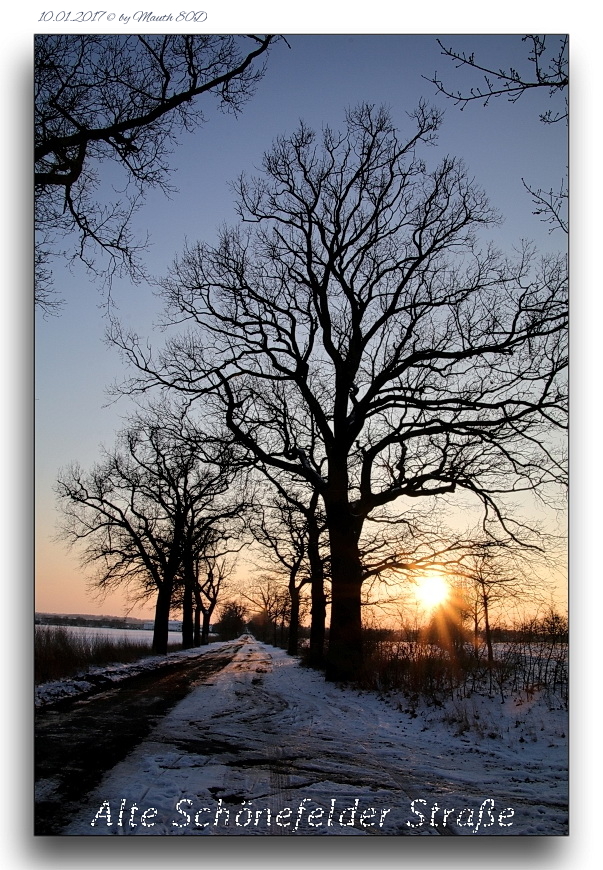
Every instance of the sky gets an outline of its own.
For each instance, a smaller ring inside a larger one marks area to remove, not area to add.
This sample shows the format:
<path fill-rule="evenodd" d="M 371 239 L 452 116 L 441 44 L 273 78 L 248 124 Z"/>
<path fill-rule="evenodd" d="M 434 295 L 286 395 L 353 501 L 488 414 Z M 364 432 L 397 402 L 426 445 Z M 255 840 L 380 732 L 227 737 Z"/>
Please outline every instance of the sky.
<path fill-rule="evenodd" d="M 567 136 L 563 125 L 542 125 L 538 114 L 555 104 L 544 91 L 528 93 L 516 105 L 499 98 L 485 108 L 479 102 L 461 110 L 442 96 L 426 78 L 437 72 L 450 86 L 469 87 L 476 82 L 470 74 L 461 75 L 442 54 L 435 35 L 291 35 L 271 52 L 265 77 L 239 116 L 224 115 L 205 103 L 206 124 L 193 135 L 183 134 L 171 158 L 177 190 L 168 200 L 161 192 L 150 193 L 133 226 L 142 237 L 148 231 L 152 244 L 144 263 L 151 274 L 163 276 L 187 239 L 212 241 L 220 224 L 236 220 L 229 183 L 242 171 L 254 173 L 276 136 L 294 130 L 300 118 L 318 130 L 326 123 L 336 128 L 343 123 L 345 109 L 363 101 L 388 106 L 397 124 L 403 129 L 407 114 L 422 97 L 445 111 L 438 146 L 424 154 L 433 165 L 447 154 L 461 156 L 505 221 L 492 238 L 498 246 L 509 251 L 524 238 L 534 239 L 541 252 L 560 250 L 566 242 L 561 233 L 553 234 L 535 217 L 521 178 L 536 187 L 559 187 L 567 160 Z M 101 293 L 81 267 L 71 271 L 59 264 L 54 269 L 55 287 L 65 302 L 61 316 L 36 319 L 35 364 L 36 610 L 56 612 L 121 613 L 125 606 L 119 593 L 100 603 L 90 596 L 77 554 L 55 539 L 57 516 L 53 487 L 60 468 L 76 460 L 87 469 L 98 459 L 100 443 L 110 447 L 131 406 L 127 400 L 111 401 L 106 388 L 126 375 L 121 359 L 105 338 L 107 325 Z M 150 287 L 123 280 L 115 282 L 112 293 L 121 321 L 160 344 L 161 338 L 154 329 L 163 306 Z M 518 35 L 443 36 L 441 41 L 482 58 L 495 67 L 526 68 L 526 47 Z M 148 616 L 152 606 L 131 610 L 133 615 Z"/>

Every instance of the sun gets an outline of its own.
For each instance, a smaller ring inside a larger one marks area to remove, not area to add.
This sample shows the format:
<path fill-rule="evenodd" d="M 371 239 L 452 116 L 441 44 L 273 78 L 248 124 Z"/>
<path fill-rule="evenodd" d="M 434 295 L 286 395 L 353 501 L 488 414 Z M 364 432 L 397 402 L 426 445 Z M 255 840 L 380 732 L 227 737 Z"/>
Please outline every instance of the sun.
<path fill-rule="evenodd" d="M 417 583 L 415 594 L 418 601 L 425 609 L 430 609 L 434 608 L 445 601 L 449 595 L 450 591 L 449 585 L 445 579 L 437 575 L 429 575 L 420 579 Z"/>

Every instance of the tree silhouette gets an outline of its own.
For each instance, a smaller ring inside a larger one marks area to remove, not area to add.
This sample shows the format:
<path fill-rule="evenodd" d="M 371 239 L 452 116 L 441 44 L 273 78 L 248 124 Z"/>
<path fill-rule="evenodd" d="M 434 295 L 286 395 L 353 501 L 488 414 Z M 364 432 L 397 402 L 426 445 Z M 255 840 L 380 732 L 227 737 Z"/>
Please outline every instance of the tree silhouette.
<path fill-rule="evenodd" d="M 256 521 L 251 523 L 251 530 L 255 538 L 268 552 L 267 560 L 270 565 L 287 573 L 291 607 L 288 652 L 293 655 L 298 654 L 299 626 L 302 587 L 309 584 L 311 599 L 311 617 L 309 663 L 312 667 L 321 667 L 323 663 L 325 639 L 327 596 L 325 587 L 326 575 L 325 568 L 328 558 L 325 548 L 324 532 L 326 528 L 325 519 L 320 507 L 319 491 L 310 489 L 306 486 L 294 485 L 282 474 L 275 474 L 273 469 L 263 468 L 263 475 L 270 485 L 262 502 Z"/>
<path fill-rule="evenodd" d="M 291 583 L 291 573 L 285 578 L 282 573 L 277 571 L 259 577 L 256 582 L 246 588 L 243 597 L 253 606 L 254 616 L 250 622 L 250 629 L 254 635 L 263 641 L 278 645 L 280 628 L 280 642 L 284 644 L 287 629 L 291 626 L 293 600 L 290 593 Z M 300 618 L 298 609 L 296 619 Z M 293 575 L 295 583 L 296 575 L 295 571 Z M 299 597 L 297 603 L 299 607 Z"/>
<path fill-rule="evenodd" d="M 211 552 L 206 552 L 203 558 L 205 572 L 202 580 L 198 572 L 194 588 L 195 606 L 195 634 L 194 638 L 195 646 L 206 645 L 209 641 L 209 634 L 212 615 L 218 602 L 219 595 L 224 592 L 228 579 L 232 576 L 233 566 L 227 562 L 225 558 L 220 558 Z"/>
<path fill-rule="evenodd" d="M 493 69 L 478 62 L 474 53 L 469 54 L 446 47 L 438 40 L 443 55 L 451 59 L 457 68 L 464 67 L 477 72 L 483 77 L 483 84 L 474 86 L 467 91 L 453 91 L 446 86 L 436 73 L 428 81 L 432 82 L 440 93 L 453 100 L 463 109 L 471 102 L 481 102 L 486 107 L 492 98 L 503 97 L 514 103 L 524 95 L 537 89 L 546 89 L 551 97 L 558 92 L 565 95 L 564 111 L 548 110 L 540 114 L 540 120 L 547 124 L 568 121 L 568 98 L 569 76 L 568 39 L 567 35 L 556 37 L 541 35 L 526 35 L 521 39 L 531 46 L 527 59 L 531 66 L 531 74 L 523 74 L 511 67 L 504 69 Z M 568 217 L 567 213 L 568 197 L 567 179 L 556 189 L 545 190 L 530 186 L 523 178 L 522 183 L 532 199 L 535 214 L 550 225 L 551 230 L 559 228 L 568 233 Z M 550 42 L 556 40 L 554 49 L 550 50 Z"/>
<path fill-rule="evenodd" d="M 35 302 L 46 314 L 60 306 L 53 289 L 50 260 L 61 253 L 61 240 L 66 238 L 71 259 L 79 258 L 93 274 L 110 284 L 114 275 L 125 271 L 136 281 L 145 274 L 139 257 L 147 241 L 134 239 L 130 221 L 149 188 L 156 187 L 168 191 L 169 164 L 167 158 L 181 131 L 192 131 L 205 121 L 199 98 L 205 95 L 214 99 L 222 110 L 238 112 L 251 96 L 264 71 L 262 60 L 275 40 L 273 36 L 162 35 L 44 34 L 35 36 L 35 203 L 36 241 Z M 100 184 L 99 166 L 111 162 L 118 165 L 124 189 L 118 201 L 108 204 L 98 192 Z"/>
<path fill-rule="evenodd" d="M 211 620 L 220 599 L 230 588 L 229 580 L 234 570 L 234 562 L 229 560 L 229 536 L 237 531 L 226 523 L 222 528 L 213 522 L 203 540 L 198 539 L 194 548 L 185 542 L 182 564 L 177 580 L 172 605 L 173 612 L 182 611 L 182 626 L 183 648 L 197 647 L 208 644 Z M 240 541 L 231 548 L 238 551 L 243 547 L 244 543 Z"/>
<path fill-rule="evenodd" d="M 215 628 L 221 640 L 230 640 L 239 637 L 244 631 L 246 627 L 246 622 L 248 614 L 245 606 L 238 602 L 231 601 L 226 603 L 222 609 L 220 619 L 216 624 Z"/>
<path fill-rule="evenodd" d="M 549 571 L 560 565 L 559 540 L 538 530 L 529 544 L 518 546 L 514 541 L 497 541 L 485 538 L 479 529 L 474 532 L 473 539 L 453 572 L 457 583 L 461 583 L 474 625 L 474 644 L 477 655 L 479 640 L 479 631 L 482 626 L 486 644 L 488 667 L 492 667 L 494 660 L 493 637 L 493 623 L 494 613 L 500 619 L 501 612 L 513 605 L 542 604 L 547 585 L 537 570 L 546 567 Z"/>
<path fill-rule="evenodd" d="M 227 446 L 218 443 L 198 454 L 205 485 L 195 498 L 189 500 L 183 537 L 181 564 L 176 582 L 181 597 L 183 625 L 183 646 L 187 648 L 207 642 L 209 623 L 220 593 L 233 568 L 226 560 L 244 547 L 247 539 L 246 526 L 249 505 L 246 499 L 245 488 L 238 476 L 232 453 Z"/>
<path fill-rule="evenodd" d="M 169 426 L 165 415 L 155 412 L 139 418 L 120 434 L 113 450 L 103 450 L 103 459 L 87 473 L 76 463 L 60 473 L 56 488 L 63 516 L 60 536 L 73 545 L 82 546 L 82 565 L 98 567 L 92 586 L 102 593 L 121 587 L 129 588 L 137 598 L 145 600 L 156 594 L 153 652 L 163 655 L 167 650 L 169 612 L 186 557 L 199 557 L 201 547 L 208 543 L 198 529 L 216 531 L 218 522 L 238 511 L 238 505 L 225 504 L 224 497 L 232 480 L 232 467 L 226 454 L 211 463 L 200 459 L 200 435 L 194 437 L 181 418 L 177 434 Z M 191 524 L 198 535 L 191 539 Z"/>
<path fill-rule="evenodd" d="M 513 260 L 478 241 L 478 233 L 497 222 L 483 192 L 470 180 L 461 161 L 447 156 L 431 171 L 417 152 L 435 140 L 440 115 L 422 103 L 409 119 L 414 129 L 402 139 L 386 111 L 364 104 L 347 113 L 347 126 L 341 133 L 326 127 L 320 140 L 303 122 L 293 135 L 279 138 L 264 158 L 262 176 L 237 182 L 239 227 L 221 229 L 218 243 L 188 246 L 162 285 L 173 322 L 191 321 L 188 333 L 171 338 L 157 357 L 136 335 L 115 327 L 114 340 L 139 371 L 123 389 L 134 392 L 160 387 L 202 400 L 257 462 L 306 482 L 322 499 L 329 536 L 332 603 L 327 678 L 355 679 L 362 663 L 361 590 L 364 577 L 358 542 L 367 517 L 389 503 L 464 491 L 484 507 L 483 522 L 493 535 L 496 523 L 511 538 L 521 538 L 522 519 L 509 505 L 507 496 L 538 490 L 543 497 L 566 477 L 551 431 L 564 425 L 563 369 L 567 311 L 564 258 L 538 260 L 526 245 Z"/>
<path fill-rule="evenodd" d="M 480 73 L 484 84 L 472 86 L 469 91 L 451 90 L 446 86 L 436 73 L 432 78 L 428 78 L 437 88 L 440 93 L 453 100 L 463 108 L 470 102 L 480 101 L 486 107 L 492 98 L 504 97 L 511 102 L 516 102 L 525 94 L 535 89 L 547 89 L 550 96 L 557 92 L 567 93 L 569 81 L 568 74 L 568 36 L 559 36 L 554 49 L 547 48 L 546 40 L 551 41 L 556 38 L 543 35 L 527 35 L 522 38 L 530 47 L 527 59 L 531 65 L 531 74 L 525 75 L 512 67 L 495 69 L 485 65 L 477 60 L 474 53 L 468 54 L 443 45 L 440 39 L 437 40 L 443 55 L 451 59 L 457 68 L 467 67 Z M 540 119 L 545 123 L 554 123 L 567 119 L 567 97 L 564 112 L 547 111 L 541 114 Z"/>

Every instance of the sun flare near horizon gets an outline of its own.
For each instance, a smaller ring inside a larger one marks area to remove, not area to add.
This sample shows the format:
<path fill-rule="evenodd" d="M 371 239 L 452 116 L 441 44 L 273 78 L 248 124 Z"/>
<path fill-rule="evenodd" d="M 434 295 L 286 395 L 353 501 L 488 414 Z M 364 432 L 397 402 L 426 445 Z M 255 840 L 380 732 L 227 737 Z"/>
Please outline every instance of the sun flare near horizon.
<path fill-rule="evenodd" d="M 415 591 L 415 595 L 419 603 L 424 609 L 429 610 L 434 608 L 441 604 L 448 598 L 450 591 L 450 587 L 447 581 L 443 577 L 436 575 L 427 575 L 418 581 Z"/>

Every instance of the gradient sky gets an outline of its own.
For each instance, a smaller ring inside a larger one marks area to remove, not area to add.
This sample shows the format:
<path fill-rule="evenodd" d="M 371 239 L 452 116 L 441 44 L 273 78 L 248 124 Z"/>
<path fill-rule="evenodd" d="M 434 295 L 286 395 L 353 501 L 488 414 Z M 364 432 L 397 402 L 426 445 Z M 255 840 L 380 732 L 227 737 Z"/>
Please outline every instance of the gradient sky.
<path fill-rule="evenodd" d="M 235 220 L 229 182 L 243 170 L 253 172 L 276 135 L 291 132 L 300 118 L 318 129 L 327 123 L 336 128 L 343 124 L 344 109 L 362 101 L 388 105 L 399 127 L 404 129 L 405 115 L 423 97 L 446 111 L 437 146 L 423 155 L 434 164 L 446 154 L 460 156 L 506 221 L 491 238 L 506 251 L 525 237 L 535 240 L 541 252 L 559 250 L 566 241 L 561 233 L 550 234 L 532 213 L 532 206 L 520 179 L 525 178 L 533 187 L 559 187 L 567 161 L 567 139 L 564 125 L 542 125 L 539 113 L 556 105 L 543 90 L 526 94 L 514 106 L 501 97 L 485 108 L 476 102 L 463 111 L 439 95 L 426 79 L 436 71 L 449 85 L 468 88 L 477 82 L 441 55 L 435 36 L 296 35 L 276 46 L 269 57 L 267 74 L 239 117 L 218 114 L 211 104 L 205 103 L 207 122 L 195 135 L 183 135 L 172 157 L 178 191 L 169 199 L 151 192 L 135 223 L 140 236 L 149 232 L 152 246 L 145 261 L 150 272 L 161 276 L 181 249 L 185 238 L 213 240 L 219 224 Z M 88 468 L 97 460 L 99 443 L 109 446 L 131 407 L 126 399 L 110 405 L 105 389 L 125 373 L 116 351 L 106 344 L 102 297 L 83 269 L 70 272 L 59 265 L 54 269 L 56 288 L 66 302 L 62 315 L 36 323 L 36 610 L 59 612 L 124 613 L 124 604 L 117 594 L 101 605 L 86 593 L 86 579 L 75 553 L 67 552 L 63 543 L 53 541 L 57 521 L 53 488 L 59 468 L 75 460 Z M 526 45 L 516 36 L 442 36 L 443 43 L 471 52 L 494 67 L 526 68 Z M 112 291 L 122 321 L 150 336 L 162 306 L 149 286 L 117 281 Z M 150 615 L 152 607 L 132 611 L 136 615 Z"/>

